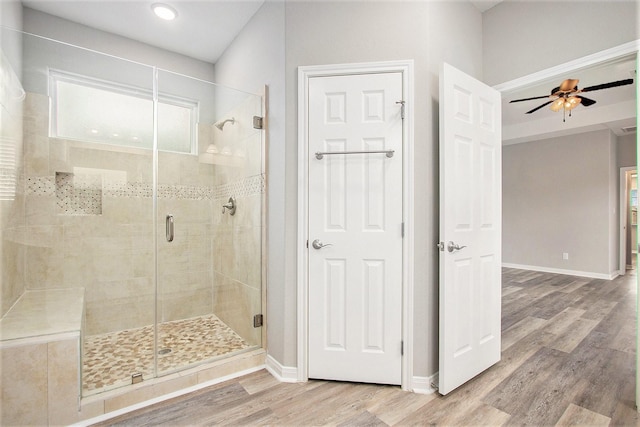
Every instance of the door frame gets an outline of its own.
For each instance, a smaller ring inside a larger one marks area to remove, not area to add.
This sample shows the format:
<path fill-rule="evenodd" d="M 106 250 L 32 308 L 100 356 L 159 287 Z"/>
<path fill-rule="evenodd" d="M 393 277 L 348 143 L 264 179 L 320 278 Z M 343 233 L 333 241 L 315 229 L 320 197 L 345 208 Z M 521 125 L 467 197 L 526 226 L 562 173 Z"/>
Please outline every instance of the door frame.
<path fill-rule="evenodd" d="M 626 248 L 627 238 L 626 240 L 627 233 L 625 227 L 627 223 L 627 214 L 628 210 L 627 197 L 628 190 L 626 176 L 628 171 L 629 172 L 637 170 L 637 166 L 633 166 L 629 167 L 620 167 L 620 174 L 619 199 L 619 231 L 620 235 L 619 258 L 619 275 L 625 275 L 627 266 L 626 261 Z"/>
<path fill-rule="evenodd" d="M 309 79 L 319 77 L 400 72 L 402 76 L 403 86 L 403 96 L 405 103 L 405 117 L 403 123 L 403 170 L 402 177 L 404 237 L 403 242 L 402 283 L 402 336 L 404 347 L 402 358 L 402 388 L 409 391 L 412 387 L 413 369 L 413 298 L 414 291 L 413 222 L 413 193 L 414 183 L 413 164 L 414 118 L 413 114 L 414 64 L 413 60 L 324 65 L 298 67 L 298 200 L 297 217 L 298 221 L 297 236 L 297 380 L 301 382 L 308 381 L 308 288 L 309 284 L 308 251 L 307 247 L 309 222 L 308 217 L 308 188 L 309 174 L 307 162 L 308 156 L 308 89 Z"/>
<path fill-rule="evenodd" d="M 543 80 L 563 74 L 570 73 L 580 69 L 632 54 L 636 54 L 636 70 L 640 64 L 640 38 L 602 51 L 573 60 L 557 66 L 546 69 L 509 81 L 493 86 L 497 91 L 506 92 L 533 84 Z M 636 340 L 637 359 L 636 360 L 636 405 L 639 413 L 640 411 L 640 335 Z M 636 124 L 640 123 L 638 119 L 638 112 L 640 108 L 640 93 L 636 93 L 636 103 L 638 107 L 636 114 Z M 640 276 L 637 281 L 637 288 L 638 292 L 637 301 L 638 306 L 640 306 Z M 640 316 L 636 312 L 636 326 L 640 331 Z M 636 133 L 636 146 L 638 149 L 638 133 Z M 637 160 L 640 159 L 640 151 L 637 154 Z"/>

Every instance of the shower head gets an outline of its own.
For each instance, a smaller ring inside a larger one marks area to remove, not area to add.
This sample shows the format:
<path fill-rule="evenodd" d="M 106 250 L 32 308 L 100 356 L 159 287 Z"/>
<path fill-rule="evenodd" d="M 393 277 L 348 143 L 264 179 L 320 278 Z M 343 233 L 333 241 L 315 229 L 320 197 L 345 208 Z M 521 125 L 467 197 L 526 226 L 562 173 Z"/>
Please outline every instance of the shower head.
<path fill-rule="evenodd" d="M 221 131 L 223 131 L 223 129 L 226 123 L 230 122 L 231 124 L 235 124 L 235 118 L 231 117 L 233 118 L 223 120 L 216 123 L 215 122 L 215 127 L 216 127 Z"/>

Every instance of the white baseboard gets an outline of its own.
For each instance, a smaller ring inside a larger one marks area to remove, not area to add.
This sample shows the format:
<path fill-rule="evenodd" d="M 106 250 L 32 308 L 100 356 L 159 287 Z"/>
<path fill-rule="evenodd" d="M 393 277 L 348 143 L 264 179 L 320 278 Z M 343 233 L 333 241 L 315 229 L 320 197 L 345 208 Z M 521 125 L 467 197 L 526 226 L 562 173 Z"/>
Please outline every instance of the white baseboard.
<path fill-rule="evenodd" d="M 437 384 L 438 380 L 438 373 L 428 377 L 420 377 L 416 376 L 412 377 L 411 389 L 414 393 L 419 394 L 432 394 L 438 390 L 431 385 L 433 384 Z"/>
<path fill-rule="evenodd" d="M 574 276 L 598 279 L 612 280 L 618 276 L 620 272 L 616 271 L 609 274 L 590 272 L 571 270 L 552 268 L 537 266 L 526 265 L 507 263 L 503 263 L 502 267 L 506 268 L 510 268 L 528 270 L 551 273 L 557 274 L 570 275 Z"/>
<path fill-rule="evenodd" d="M 275 359 L 271 355 L 267 354 L 265 361 L 266 368 L 279 382 L 291 383 L 298 382 L 297 373 L 297 367 L 286 367 L 281 364 Z"/>

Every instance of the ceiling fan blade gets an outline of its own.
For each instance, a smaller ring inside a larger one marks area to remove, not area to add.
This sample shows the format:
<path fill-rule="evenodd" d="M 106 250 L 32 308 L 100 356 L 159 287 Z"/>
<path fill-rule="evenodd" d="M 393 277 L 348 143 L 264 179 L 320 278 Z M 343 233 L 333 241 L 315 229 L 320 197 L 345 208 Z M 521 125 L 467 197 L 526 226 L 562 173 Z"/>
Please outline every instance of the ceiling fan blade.
<path fill-rule="evenodd" d="M 555 101 L 551 100 L 553 101 L 549 101 L 527 112 L 526 113 L 526 114 L 530 114 L 550 104 Z"/>
<path fill-rule="evenodd" d="M 576 96 L 576 98 L 580 98 L 581 100 L 582 105 L 583 105 L 586 107 L 590 106 L 596 103 L 596 101 L 582 96 Z"/>
<path fill-rule="evenodd" d="M 622 80 L 606 83 L 583 88 L 580 92 L 584 92 L 591 91 L 606 89 L 621 86 L 628 85 L 633 83 L 633 79 L 624 79 L 626 80 Z"/>
<path fill-rule="evenodd" d="M 578 86 L 579 80 L 577 79 L 567 79 L 563 81 L 559 87 L 559 90 L 563 92 L 567 92 L 572 90 Z"/>
<path fill-rule="evenodd" d="M 549 98 L 549 95 L 543 95 L 545 96 L 540 96 L 528 98 L 514 100 L 510 101 L 510 103 L 526 101 L 540 99 Z"/>

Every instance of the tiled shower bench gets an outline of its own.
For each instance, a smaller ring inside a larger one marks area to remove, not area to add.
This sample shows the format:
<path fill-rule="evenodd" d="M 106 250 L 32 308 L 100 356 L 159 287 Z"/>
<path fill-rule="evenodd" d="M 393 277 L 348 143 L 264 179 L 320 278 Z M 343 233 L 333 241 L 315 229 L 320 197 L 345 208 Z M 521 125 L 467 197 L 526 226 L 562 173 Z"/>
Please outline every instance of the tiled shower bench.
<path fill-rule="evenodd" d="M 81 338 L 84 313 L 84 288 L 64 289 L 26 290 L 0 321 L 0 366 L 2 370 L 2 382 L 0 386 L 0 425 L 67 425 L 78 420 L 79 414 L 81 386 L 80 379 L 80 358 Z"/>

